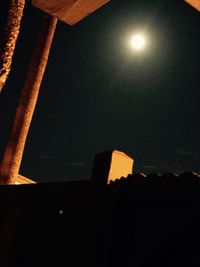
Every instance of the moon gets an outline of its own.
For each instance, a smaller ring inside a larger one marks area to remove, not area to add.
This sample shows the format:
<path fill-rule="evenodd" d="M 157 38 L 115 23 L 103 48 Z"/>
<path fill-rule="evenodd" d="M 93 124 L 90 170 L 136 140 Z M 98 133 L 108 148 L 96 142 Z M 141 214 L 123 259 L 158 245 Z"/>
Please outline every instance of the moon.
<path fill-rule="evenodd" d="M 145 36 L 141 34 L 136 34 L 132 36 L 131 35 L 130 41 L 130 45 L 132 49 L 137 50 L 139 51 L 144 49 L 146 41 L 145 43 Z"/>

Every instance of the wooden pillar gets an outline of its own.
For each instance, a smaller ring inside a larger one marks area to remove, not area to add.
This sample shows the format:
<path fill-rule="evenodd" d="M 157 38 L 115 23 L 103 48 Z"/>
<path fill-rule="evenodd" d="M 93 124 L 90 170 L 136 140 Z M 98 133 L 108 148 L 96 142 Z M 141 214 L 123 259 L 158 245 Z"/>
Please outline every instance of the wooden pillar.
<path fill-rule="evenodd" d="M 6 146 L 4 152 L 2 160 L 0 166 L 0 184 L 14 184 L 18 174 L 23 154 L 25 144 L 28 132 L 38 97 L 40 87 L 47 63 L 50 49 L 57 23 L 57 19 L 51 16 L 45 14 L 43 20 L 40 33 L 37 41 L 35 47 L 30 65 L 28 71 L 26 79 L 22 90 L 17 109 L 10 135 Z"/>
<path fill-rule="evenodd" d="M 5 30 L 4 39 L 2 43 L 1 42 L 0 53 L 0 91 L 1 91 L 5 83 L 10 71 L 12 62 L 12 58 L 14 53 L 15 47 L 20 29 L 21 21 L 25 4 L 25 0 L 12 0 L 10 6 L 6 25 Z"/>

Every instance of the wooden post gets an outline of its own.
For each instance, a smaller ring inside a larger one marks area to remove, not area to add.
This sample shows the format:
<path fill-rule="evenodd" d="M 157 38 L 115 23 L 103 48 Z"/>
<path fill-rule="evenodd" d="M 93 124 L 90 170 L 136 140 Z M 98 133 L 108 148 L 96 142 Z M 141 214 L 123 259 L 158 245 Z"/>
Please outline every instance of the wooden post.
<path fill-rule="evenodd" d="M 10 10 L 9 8 L 7 23 L 5 29 L 5 34 L 3 42 L 1 45 L 0 50 L 0 91 L 1 91 L 5 83 L 10 71 L 12 62 L 12 58 L 14 53 L 15 47 L 20 29 L 20 26 L 24 8 L 25 4 L 25 0 L 13 0 L 11 1 Z"/>
<path fill-rule="evenodd" d="M 42 24 L 40 33 L 37 41 L 35 47 L 30 65 L 28 71 L 26 79 L 22 90 L 13 124 L 9 138 L 3 154 L 3 157 L 0 166 L 0 184 L 14 184 L 18 174 L 23 154 L 25 144 L 28 132 L 38 97 L 40 87 L 47 63 L 50 49 L 57 23 L 57 19 L 51 16 L 45 14 Z"/>

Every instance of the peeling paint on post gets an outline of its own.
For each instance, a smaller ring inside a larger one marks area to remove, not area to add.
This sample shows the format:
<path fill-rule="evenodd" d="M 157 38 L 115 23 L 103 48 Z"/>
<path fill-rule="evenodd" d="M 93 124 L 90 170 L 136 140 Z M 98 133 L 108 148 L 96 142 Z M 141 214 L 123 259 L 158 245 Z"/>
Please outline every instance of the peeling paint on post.
<path fill-rule="evenodd" d="M 1 164 L 0 165 L 0 184 L 14 184 L 18 174 L 23 154 L 25 144 L 28 132 L 36 104 L 42 79 L 45 71 L 48 59 L 50 49 L 57 23 L 57 19 L 49 15 L 45 14 L 38 39 L 36 43 L 31 62 L 28 71 L 26 79 L 22 90 L 12 128 L 7 144 L 5 148 Z"/>

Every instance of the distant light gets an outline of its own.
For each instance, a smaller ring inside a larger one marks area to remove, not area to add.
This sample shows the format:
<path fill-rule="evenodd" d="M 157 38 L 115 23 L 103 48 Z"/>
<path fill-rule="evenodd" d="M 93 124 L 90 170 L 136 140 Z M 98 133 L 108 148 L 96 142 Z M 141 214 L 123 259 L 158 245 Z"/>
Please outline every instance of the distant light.
<path fill-rule="evenodd" d="M 60 210 L 59 211 L 59 215 L 63 215 L 64 211 L 62 209 Z"/>
<path fill-rule="evenodd" d="M 141 34 L 137 34 L 133 35 L 130 39 L 130 45 L 132 49 L 136 50 L 140 50 L 144 49 L 145 45 L 145 37 Z"/>

